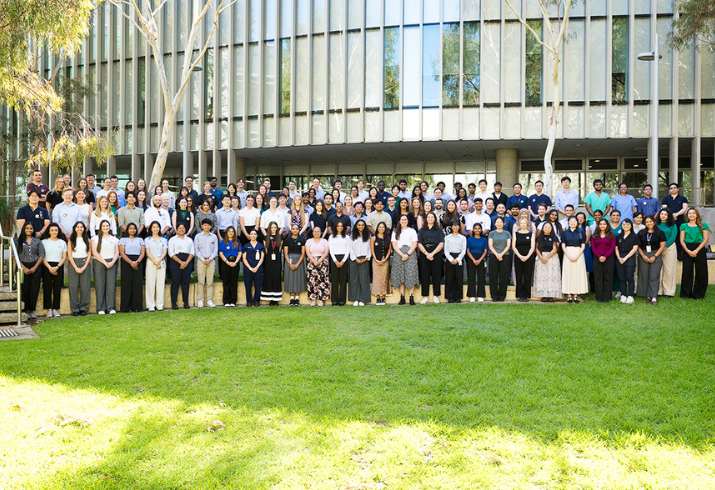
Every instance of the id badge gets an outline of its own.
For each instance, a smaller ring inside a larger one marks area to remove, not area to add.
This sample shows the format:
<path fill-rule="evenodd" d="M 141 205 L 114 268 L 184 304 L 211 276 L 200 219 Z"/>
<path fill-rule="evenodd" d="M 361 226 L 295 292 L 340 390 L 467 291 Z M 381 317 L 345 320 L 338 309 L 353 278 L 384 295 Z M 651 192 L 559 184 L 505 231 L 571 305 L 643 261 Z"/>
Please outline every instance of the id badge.
<path fill-rule="evenodd" d="M 276 255 L 277 254 L 273 253 L 271 255 L 271 260 L 274 261 L 276 260 Z"/>
<path fill-rule="evenodd" d="M 255 253 L 255 260 L 258 261 L 260 260 L 260 253 L 261 252 L 257 251 Z"/>
<path fill-rule="evenodd" d="M 646 248 L 646 252 L 649 253 L 653 252 L 652 251 L 652 248 L 649 244 Z"/>

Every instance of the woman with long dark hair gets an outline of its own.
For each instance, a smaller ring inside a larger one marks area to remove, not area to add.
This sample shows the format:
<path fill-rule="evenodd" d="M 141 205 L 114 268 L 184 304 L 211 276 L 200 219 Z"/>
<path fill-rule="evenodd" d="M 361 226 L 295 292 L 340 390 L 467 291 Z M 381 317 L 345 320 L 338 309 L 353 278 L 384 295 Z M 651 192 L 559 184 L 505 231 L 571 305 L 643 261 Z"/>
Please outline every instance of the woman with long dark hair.
<path fill-rule="evenodd" d="M 472 236 L 467 237 L 467 281 L 468 285 L 467 292 L 467 296 L 470 302 L 478 301 L 483 303 L 485 296 L 485 274 L 486 270 L 485 265 L 488 248 L 488 239 L 482 236 L 483 230 L 481 223 L 474 223 Z"/>
<path fill-rule="evenodd" d="M 57 310 L 60 308 L 61 294 L 61 290 L 64 280 L 64 265 L 67 259 L 67 245 L 57 223 L 53 223 L 48 226 L 42 243 L 44 250 L 43 265 L 43 305 L 47 312 L 47 317 L 61 317 Z M 76 192 L 83 192 L 81 189 Z"/>
<path fill-rule="evenodd" d="M 629 218 L 625 218 L 621 224 L 621 232 L 616 237 L 616 247 L 615 251 L 616 261 L 616 268 L 619 278 L 620 302 L 630 304 L 634 303 L 635 287 L 635 279 L 636 257 L 639 246 L 638 236 L 633 231 L 633 221 Z M 609 228 L 612 228 L 609 222 Z"/>
<path fill-rule="evenodd" d="M 283 261 L 281 254 L 282 250 L 280 227 L 275 221 L 271 221 L 266 228 L 267 235 L 264 241 L 265 252 L 266 256 L 263 265 L 264 273 L 264 277 L 261 289 L 261 300 L 268 301 L 270 305 L 277 305 L 282 298 L 281 276 Z M 275 202 L 275 197 L 270 199 Z"/>
<path fill-rule="evenodd" d="M 328 240 L 330 250 L 331 262 L 330 267 L 331 301 L 333 306 L 345 306 L 347 297 L 347 284 L 349 252 L 349 245 L 350 239 L 346 232 L 346 228 L 343 222 L 339 221 L 332 227 L 332 233 Z"/>
<path fill-rule="evenodd" d="M 300 306 L 300 294 L 306 291 L 306 277 L 305 258 L 306 254 L 305 247 L 306 240 L 301 234 L 300 224 L 294 223 L 290 227 L 291 233 L 283 242 L 283 252 L 286 263 L 284 269 L 284 289 L 290 296 L 290 306 Z M 294 207 L 296 202 L 301 202 L 301 199 L 297 198 L 293 200 Z M 302 211 L 302 203 L 299 209 Z"/>
<path fill-rule="evenodd" d="M 194 213 L 189 210 L 188 205 L 188 201 L 186 197 L 179 197 L 176 210 L 171 217 L 173 230 L 174 229 L 175 231 L 179 224 L 184 224 L 186 230 L 188 230 L 187 235 L 192 236 L 195 226 L 195 218 Z"/>
<path fill-rule="evenodd" d="M 678 239 L 678 228 L 670 210 L 663 208 L 658 213 L 656 217 L 656 223 L 658 227 L 664 234 L 666 238 L 666 247 L 662 255 L 663 265 L 661 271 L 660 285 L 658 295 L 671 297 L 675 296 L 676 287 L 677 249 L 676 242 Z"/>
<path fill-rule="evenodd" d="M 657 296 L 660 283 L 660 278 L 662 266 L 662 255 L 665 249 L 666 243 L 666 238 L 664 234 L 657 226 L 653 216 L 649 216 L 644 219 L 644 224 L 645 228 L 638 233 L 640 244 L 639 251 L 638 274 L 637 295 L 643 297 L 654 305 L 657 304 Z"/>
<path fill-rule="evenodd" d="M 548 221 L 544 222 L 536 241 L 536 252 L 538 259 L 535 265 L 533 295 L 540 298 L 542 302 L 553 302 L 555 298 L 561 298 L 562 294 L 561 269 L 558 254 L 559 244 L 559 240 L 553 232 L 553 223 Z"/>
<path fill-rule="evenodd" d="M 145 246 L 144 241 L 137 234 L 138 230 L 136 224 L 132 222 L 126 226 L 126 230 L 123 237 L 119 241 L 119 253 L 122 259 L 121 273 L 122 283 L 120 298 L 120 307 L 122 312 L 138 312 L 143 310 L 143 270 L 142 265 L 145 255 Z"/>
<path fill-rule="evenodd" d="M 593 260 L 594 278 L 594 291 L 596 299 L 599 303 L 605 303 L 610 302 L 612 295 L 612 283 L 614 264 L 614 254 L 616 246 L 616 239 L 607 220 L 602 219 L 597 222 L 596 231 L 592 237 L 591 242 L 591 247 Z"/>
<path fill-rule="evenodd" d="M 258 230 L 254 229 L 250 231 L 248 243 L 243 248 L 244 279 L 244 283 L 247 307 L 260 307 L 261 289 L 264 277 L 264 272 L 263 265 L 265 258 L 265 247 L 258 239 Z"/>
<path fill-rule="evenodd" d="M 352 230 L 352 239 L 349 245 L 350 262 L 349 269 L 349 277 L 348 300 L 353 302 L 353 306 L 363 306 L 371 301 L 370 281 L 371 237 L 364 220 L 358 220 Z"/>
<path fill-rule="evenodd" d="M 373 259 L 372 272 L 372 283 L 371 290 L 372 294 L 376 296 L 376 305 L 386 305 L 386 296 L 391 290 L 390 282 L 389 263 L 391 252 L 391 242 L 389 232 L 384 222 L 379 222 L 376 227 L 375 234 L 371 239 L 371 250 Z"/>
<path fill-rule="evenodd" d="M 572 303 L 579 303 L 583 300 L 578 295 L 588 293 L 588 283 L 583 252 L 585 248 L 585 236 L 578 227 L 578 221 L 575 216 L 571 216 L 568 220 L 568 229 L 563 231 L 561 235 L 561 245 L 563 253 L 562 288 L 563 293 L 568 295 L 567 302 Z"/>
<path fill-rule="evenodd" d="M 488 237 L 488 244 L 490 252 L 489 263 L 490 291 L 493 302 L 503 302 L 506 298 L 508 283 L 508 277 L 511 270 L 511 258 L 510 254 L 512 239 L 511 234 L 504 229 L 505 222 L 503 217 L 497 217 L 493 222 L 495 229 L 491 231 Z"/>
<path fill-rule="evenodd" d="M 305 248 L 308 260 L 306 269 L 307 275 L 307 288 L 311 306 L 323 306 L 330 296 L 328 260 L 329 254 L 329 246 L 328 241 L 322 238 L 323 230 L 318 226 L 313 226 L 313 238 L 307 241 Z"/>
<path fill-rule="evenodd" d="M 223 283 L 223 305 L 226 307 L 235 307 L 237 302 L 237 293 L 241 254 L 242 249 L 234 226 L 228 226 L 224 232 L 223 237 L 218 246 L 219 256 L 219 270 Z"/>
<path fill-rule="evenodd" d="M 20 236 L 16 239 L 16 245 L 19 259 L 21 263 L 24 274 L 23 280 L 21 286 L 21 298 L 24 304 L 23 310 L 27 315 L 29 319 L 35 319 L 36 315 L 34 313 L 38 299 L 42 274 L 41 266 L 43 262 L 45 253 L 42 241 L 35 236 L 35 230 L 34 226 L 30 221 L 26 221 L 21 230 Z"/>
<path fill-rule="evenodd" d="M 703 222 L 698 209 L 690 208 L 687 212 L 687 221 L 680 226 L 680 242 L 683 248 L 682 261 L 681 298 L 690 298 L 698 300 L 704 299 L 708 284 L 708 270 L 706 254 L 706 248 L 709 238 L 709 225 Z"/>
<path fill-rule="evenodd" d="M 95 260 L 93 274 L 95 288 L 96 304 L 97 313 L 101 315 L 106 313 L 111 314 L 116 313 L 116 293 L 117 263 L 119 256 L 118 239 L 113 235 L 109 220 L 102 220 L 96 234 L 92 239 L 92 254 Z"/>
<path fill-rule="evenodd" d="M 432 283 L 433 303 L 440 303 L 439 297 L 441 294 L 441 284 L 444 254 L 443 249 L 445 245 L 445 235 L 437 224 L 437 219 L 435 213 L 429 213 L 426 219 L 426 225 L 419 230 L 418 235 L 418 247 L 420 254 L 418 261 L 421 283 L 421 293 L 422 297 L 421 304 L 427 303 L 429 299 L 429 288 Z"/>
<path fill-rule="evenodd" d="M 411 305 L 415 305 L 413 294 L 415 286 L 419 284 L 418 264 L 417 263 L 416 252 L 418 241 L 417 234 L 415 230 L 409 226 L 407 216 L 403 215 L 392 234 L 392 243 L 393 253 L 391 261 L 391 282 L 393 287 L 399 287 L 401 298 L 399 302 L 400 306 L 406 304 L 405 297 L 405 290 L 408 290 L 410 297 L 409 301 Z"/>
<path fill-rule="evenodd" d="M 466 253 L 466 237 L 460 233 L 460 228 L 453 223 L 452 226 L 452 233 L 445 237 L 444 255 L 445 259 L 445 297 L 449 303 L 460 303 L 463 295 L 463 259 Z"/>
<path fill-rule="evenodd" d="M 74 224 L 68 243 L 68 286 L 70 302 L 70 309 L 73 316 L 84 316 L 89 312 L 90 300 L 91 274 L 89 267 L 91 262 L 91 248 L 88 229 L 81 221 Z"/>
<path fill-rule="evenodd" d="M 253 196 L 249 195 L 246 198 L 246 206 L 242 208 L 239 214 L 239 225 L 241 229 L 240 240 L 243 247 L 250 239 L 250 232 L 255 229 L 257 230 L 259 226 L 261 214 L 260 210 L 254 207 L 255 200 Z"/>
<path fill-rule="evenodd" d="M 186 235 L 186 226 L 181 222 L 177 227 L 175 235 L 168 241 L 169 271 L 172 282 L 170 291 L 172 307 L 174 310 L 178 310 L 178 294 L 180 287 L 182 292 L 183 308 L 190 309 L 189 294 L 189 286 L 193 265 L 193 260 L 195 252 L 194 241 Z"/>
<path fill-rule="evenodd" d="M 513 234 L 513 239 L 512 250 L 515 255 L 514 261 L 516 294 L 518 302 L 528 302 L 531 295 L 533 274 L 535 263 L 535 235 L 530 226 L 531 222 L 526 218 L 520 218 L 518 222 L 518 228 Z"/>
<path fill-rule="evenodd" d="M 147 309 L 151 312 L 156 310 L 161 311 L 164 306 L 166 271 L 167 269 L 166 258 L 168 254 L 168 242 L 161 234 L 161 225 L 158 221 L 154 221 L 147 227 L 148 235 L 144 241 L 146 257 L 146 285 L 145 292 Z"/>

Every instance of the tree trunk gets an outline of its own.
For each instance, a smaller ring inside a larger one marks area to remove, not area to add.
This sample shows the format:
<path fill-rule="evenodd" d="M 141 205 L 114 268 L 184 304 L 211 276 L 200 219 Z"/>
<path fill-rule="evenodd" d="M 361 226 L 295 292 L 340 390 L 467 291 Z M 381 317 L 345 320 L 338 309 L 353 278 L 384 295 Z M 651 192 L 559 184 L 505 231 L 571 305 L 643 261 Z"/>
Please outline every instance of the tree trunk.
<path fill-rule="evenodd" d="M 166 111 L 163 127 L 162 134 L 156 161 L 152 171 L 149 187 L 149 189 L 154 189 L 161 184 L 161 180 L 168 156 L 170 142 L 174 132 L 176 117 L 176 108 Z"/>
<path fill-rule="evenodd" d="M 549 125 L 549 137 L 547 147 L 544 156 L 544 193 L 549 196 L 552 195 L 552 174 L 553 170 L 552 161 L 552 157 L 554 148 L 558 123 L 558 117 L 561 99 L 559 78 L 558 73 L 560 61 L 558 50 L 554 56 L 554 63 L 552 81 L 552 86 L 554 93 L 552 103 L 552 113 Z"/>

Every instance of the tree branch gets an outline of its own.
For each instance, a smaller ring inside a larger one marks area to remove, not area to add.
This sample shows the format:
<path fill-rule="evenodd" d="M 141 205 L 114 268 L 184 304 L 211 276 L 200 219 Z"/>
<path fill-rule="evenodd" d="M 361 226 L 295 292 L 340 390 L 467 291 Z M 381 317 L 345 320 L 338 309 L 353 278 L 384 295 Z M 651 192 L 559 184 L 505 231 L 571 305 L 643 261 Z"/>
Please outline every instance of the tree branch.
<path fill-rule="evenodd" d="M 517 19 L 534 37 L 539 44 L 547 50 L 553 55 L 554 51 L 550 46 L 543 42 L 540 36 L 535 32 L 515 9 L 511 4 L 510 0 L 505 0 L 505 2 L 512 11 L 517 18 Z"/>

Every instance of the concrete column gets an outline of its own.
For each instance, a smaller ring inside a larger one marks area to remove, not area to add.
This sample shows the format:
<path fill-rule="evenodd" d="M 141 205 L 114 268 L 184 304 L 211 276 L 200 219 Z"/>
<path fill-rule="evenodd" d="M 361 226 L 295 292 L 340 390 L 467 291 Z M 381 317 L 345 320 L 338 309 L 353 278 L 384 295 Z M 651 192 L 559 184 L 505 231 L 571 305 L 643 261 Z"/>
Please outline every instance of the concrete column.
<path fill-rule="evenodd" d="M 518 150 L 511 148 L 501 148 L 496 150 L 496 180 L 502 183 L 504 191 L 508 193 L 514 183 L 518 182 L 519 171 L 518 162 Z"/>
<path fill-rule="evenodd" d="M 186 177 L 190 176 L 193 178 L 194 173 L 195 161 L 195 157 L 193 152 L 186 150 L 183 154 L 183 175 L 182 186 Z"/>
<path fill-rule="evenodd" d="M 212 175 L 218 178 L 218 187 L 220 188 L 224 187 L 222 181 L 222 155 L 220 150 L 214 149 L 212 152 L 213 161 L 212 164 Z"/>
<path fill-rule="evenodd" d="M 700 174 L 701 152 L 701 136 L 697 136 L 692 141 L 691 168 L 692 203 L 697 206 L 702 206 L 703 204 L 701 197 L 701 192 L 700 188 L 701 184 Z"/>
<path fill-rule="evenodd" d="M 678 177 L 678 171 L 679 149 L 678 147 L 679 143 L 678 138 L 679 137 L 675 136 L 670 139 L 669 154 L 669 183 L 675 182 L 679 182 Z M 666 191 L 662 192 L 662 197 L 668 196 Z"/>
<path fill-rule="evenodd" d="M 131 154 L 131 180 L 136 182 L 141 176 L 141 160 L 138 154 Z"/>
<path fill-rule="evenodd" d="M 144 164 L 143 173 L 147 186 L 150 196 L 152 193 L 152 189 L 149 189 L 151 176 L 155 160 L 155 156 L 150 153 L 144 153 Z"/>
<path fill-rule="evenodd" d="M 236 160 L 235 151 L 230 148 L 227 152 L 227 178 L 226 187 L 230 183 L 236 183 L 238 176 L 236 173 Z"/>
<path fill-rule="evenodd" d="M 197 192 L 202 191 L 204 183 L 207 179 L 207 159 L 208 153 L 205 151 L 198 151 L 198 179 Z"/>
<path fill-rule="evenodd" d="M 94 159 L 89 157 L 86 157 L 83 162 L 83 175 L 85 176 L 89 174 L 93 173 L 93 169 Z"/>
<path fill-rule="evenodd" d="M 110 156 L 107 160 L 106 166 L 107 173 L 107 177 L 111 176 L 116 174 L 116 157 L 114 156 Z"/>
<path fill-rule="evenodd" d="M 235 161 L 235 174 L 236 176 L 234 182 L 238 180 L 241 177 L 246 178 L 246 158 L 236 156 L 235 152 L 233 152 Z"/>

